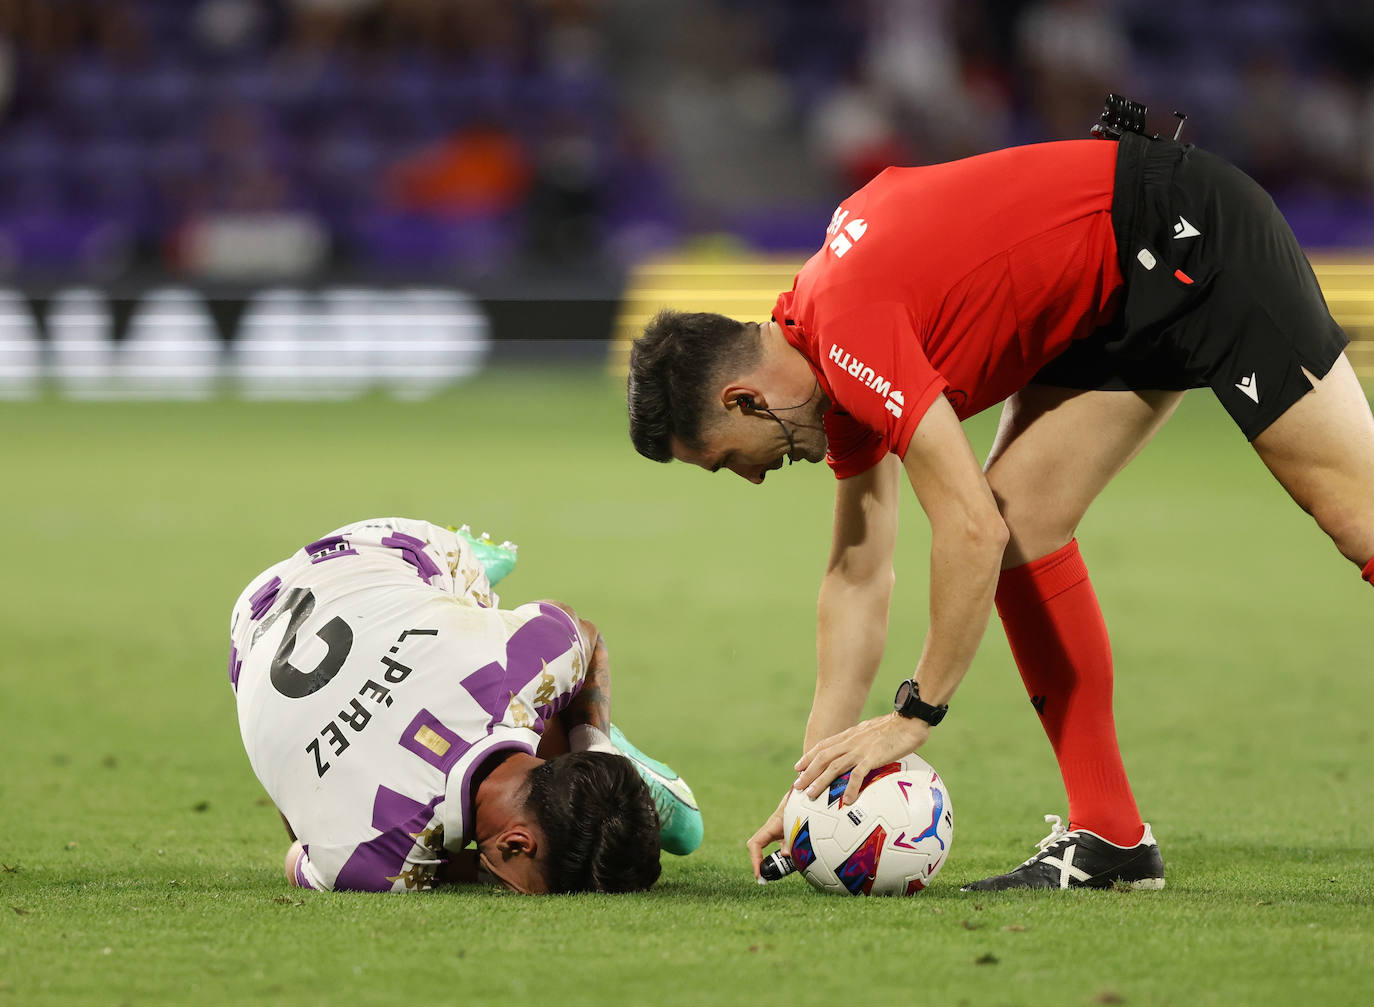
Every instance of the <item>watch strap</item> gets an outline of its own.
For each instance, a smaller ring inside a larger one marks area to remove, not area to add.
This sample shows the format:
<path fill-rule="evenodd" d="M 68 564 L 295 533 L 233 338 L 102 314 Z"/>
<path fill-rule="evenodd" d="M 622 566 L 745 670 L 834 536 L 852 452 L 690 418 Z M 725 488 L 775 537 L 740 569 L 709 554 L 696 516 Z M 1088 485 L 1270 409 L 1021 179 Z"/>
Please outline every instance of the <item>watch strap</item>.
<path fill-rule="evenodd" d="M 920 699 L 918 684 L 912 679 L 908 679 L 900 685 L 894 698 L 894 710 L 898 715 L 911 719 L 921 719 L 933 727 L 939 724 L 948 712 L 948 704 L 932 705 Z"/>

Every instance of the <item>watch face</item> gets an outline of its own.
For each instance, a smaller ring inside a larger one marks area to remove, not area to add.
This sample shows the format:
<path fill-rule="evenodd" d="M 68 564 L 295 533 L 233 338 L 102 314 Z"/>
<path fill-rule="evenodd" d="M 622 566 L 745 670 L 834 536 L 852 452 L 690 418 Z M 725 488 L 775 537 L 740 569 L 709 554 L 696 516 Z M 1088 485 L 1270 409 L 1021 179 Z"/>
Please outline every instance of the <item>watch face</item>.
<path fill-rule="evenodd" d="M 942 720 L 947 710 L 947 706 L 935 706 L 924 702 L 920 699 L 918 687 L 909 678 L 899 686 L 894 702 L 894 710 L 903 717 L 923 719 L 933 727 Z"/>
<path fill-rule="evenodd" d="M 909 679 L 902 682 L 897 690 L 894 702 L 895 707 L 899 710 L 904 707 L 911 697 L 912 684 Z"/>

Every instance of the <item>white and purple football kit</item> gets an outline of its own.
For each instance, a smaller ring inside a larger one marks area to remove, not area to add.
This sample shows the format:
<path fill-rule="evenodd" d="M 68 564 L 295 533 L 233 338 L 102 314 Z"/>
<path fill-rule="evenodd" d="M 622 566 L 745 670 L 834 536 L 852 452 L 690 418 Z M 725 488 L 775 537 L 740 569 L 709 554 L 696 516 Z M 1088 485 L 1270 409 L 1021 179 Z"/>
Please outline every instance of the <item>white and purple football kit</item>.
<path fill-rule="evenodd" d="M 442 861 L 473 839 L 471 782 L 475 771 L 492 753 L 508 750 L 534 754 L 547 720 L 566 707 L 580 690 L 589 654 L 573 619 L 555 605 L 536 603 L 501 611 L 481 566 L 461 536 L 423 521 L 387 518 L 346 525 L 257 576 L 236 602 L 231 620 L 230 680 L 236 694 L 241 734 L 252 768 L 305 847 L 294 877 L 299 886 L 338 890 L 399 891 L 432 888 Z"/>

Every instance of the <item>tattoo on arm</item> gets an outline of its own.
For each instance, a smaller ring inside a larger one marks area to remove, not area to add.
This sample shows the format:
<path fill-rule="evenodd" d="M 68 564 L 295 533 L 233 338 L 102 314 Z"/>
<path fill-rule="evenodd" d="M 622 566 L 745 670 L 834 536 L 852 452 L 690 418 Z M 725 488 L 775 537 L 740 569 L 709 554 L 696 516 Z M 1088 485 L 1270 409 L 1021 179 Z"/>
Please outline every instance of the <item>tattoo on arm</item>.
<path fill-rule="evenodd" d="M 610 703 L 611 695 L 608 653 L 604 639 L 596 632 L 592 646 L 592 651 L 582 687 L 575 700 L 562 714 L 564 724 L 568 729 L 581 724 L 587 724 L 608 734 L 610 729 Z"/>

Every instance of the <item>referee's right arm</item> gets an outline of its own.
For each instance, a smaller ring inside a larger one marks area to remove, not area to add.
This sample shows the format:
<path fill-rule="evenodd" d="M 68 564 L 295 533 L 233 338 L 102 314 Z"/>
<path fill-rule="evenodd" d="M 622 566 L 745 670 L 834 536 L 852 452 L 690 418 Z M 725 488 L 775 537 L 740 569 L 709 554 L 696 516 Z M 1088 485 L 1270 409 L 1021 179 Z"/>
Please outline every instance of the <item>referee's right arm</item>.
<path fill-rule="evenodd" d="M 875 678 L 884 651 L 894 579 L 893 558 L 897 536 L 901 465 L 896 456 L 888 455 L 875 467 L 837 483 L 831 551 L 818 596 L 817 648 L 817 683 L 802 750 L 856 724 Z"/>

